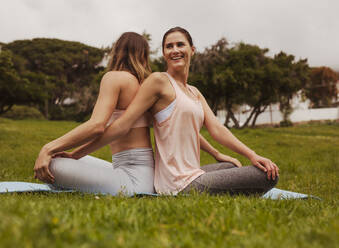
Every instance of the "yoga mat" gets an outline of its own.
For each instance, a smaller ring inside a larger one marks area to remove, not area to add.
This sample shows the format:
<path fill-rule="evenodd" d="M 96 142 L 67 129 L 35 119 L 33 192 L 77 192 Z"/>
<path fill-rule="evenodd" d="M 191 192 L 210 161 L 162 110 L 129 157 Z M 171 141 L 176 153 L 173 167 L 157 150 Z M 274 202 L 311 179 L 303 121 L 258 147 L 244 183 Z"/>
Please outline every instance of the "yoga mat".
<path fill-rule="evenodd" d="M 25 182 L 18 182 L 12 181 L 14 182 L 0 182 L 0 193 L 13 193 L 18 192 L 16 193 L 33 192 L 49 192 L 54 193 L 73 192 L 77 192 L 74 190 L 60 189 L 48 184 L 33 183 Z M 321 199 L 318 197 L 314 196 L 295 192 L 283 190 L 277 188 L 273 188 L 261 197 L 267 199 L 279 200 L 282 199 L 306 199 L 310 198 Z M 158 196 L 157 194 L 145 193 L 141 193 L 136 196 Z"/>
<path fill-rule="evenodd" d="M 59 189 L 49 184 L 32 183 L 26 182 L 19 182 L 13 181 L 11 182 L 0 182 L 0 193 L 13 193 L 18 192 L 16 193 L 33 192 L 50 192 L 54 193 L 69 192 L 76 192 L 73 190 Z"/>

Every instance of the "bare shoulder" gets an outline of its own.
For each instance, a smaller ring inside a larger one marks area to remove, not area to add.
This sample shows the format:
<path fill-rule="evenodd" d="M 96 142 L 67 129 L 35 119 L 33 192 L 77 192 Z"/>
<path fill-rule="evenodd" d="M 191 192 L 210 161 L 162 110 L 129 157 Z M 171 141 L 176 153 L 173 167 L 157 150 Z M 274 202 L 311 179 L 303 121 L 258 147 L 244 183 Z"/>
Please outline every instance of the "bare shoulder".
<path fill-rule="evenodd" d="M 124 84 L 127 82 L 131 82 L 139 84 L 138 83 L 138 81 L 136 77 L 130 73 L 125 71 L 108 71 L 110 72 L 106 72 L 103 77 L 102 80 L 101 84 L 113 84 L 117 85 Z"/>
<path fill-rule="evenodd" d="M 168 80 L 166 75 L 164 73 L 158 72 L 154 72 L 149 76 L 147 77 L 147 81 L 151 81 L 152 83 L 159 84 L 167 83 Z"/>
<path fill-rule="evenodd" d="M 143 87 L 151 87 L 158 91 L 164 88 L 169 82 L 167 77 L 164 73 L 158 72 L 154 72 L 146 78 L 142 85 L 146 85 Z"/>

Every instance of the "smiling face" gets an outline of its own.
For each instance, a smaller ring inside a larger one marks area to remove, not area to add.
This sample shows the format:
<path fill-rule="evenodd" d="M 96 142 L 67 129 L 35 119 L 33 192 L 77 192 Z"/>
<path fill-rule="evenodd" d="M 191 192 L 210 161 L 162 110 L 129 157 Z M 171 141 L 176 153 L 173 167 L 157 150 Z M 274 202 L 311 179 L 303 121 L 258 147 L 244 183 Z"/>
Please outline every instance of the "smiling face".
<path fill-rule="evenodd" d="M 177 71 L 178 70 L 188 69 L 188 68 L 190 64 L 191 57 L 194 53 L 195 49 L 193 45 L 192 47 L 184 34 L 178 31 L 168 34 L 165 40 L 163 48 L 163 55 L 167 64 L 168 69 Z"/>

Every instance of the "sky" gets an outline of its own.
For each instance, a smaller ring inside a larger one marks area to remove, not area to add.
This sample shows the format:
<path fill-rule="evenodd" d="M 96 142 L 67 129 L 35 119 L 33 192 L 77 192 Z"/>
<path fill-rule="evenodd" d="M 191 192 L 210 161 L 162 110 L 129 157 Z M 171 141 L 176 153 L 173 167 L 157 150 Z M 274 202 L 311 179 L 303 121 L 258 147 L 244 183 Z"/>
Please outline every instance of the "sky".
<path fill-rule="evenodd" d="M 140 33 L 145 31 L 151 35 L 151 46 L 153 50 L 161 47 L 162 36 L 168 29 L 177 26 L 185 27 L 191 34 L 199 52 L 216 43 L 220 38 L 225 37 L 231 45 L 241 41 L 247 43 L 270 49 L 269 55 L 273 55 L 281 51 L 294 55 L 297 60 L 307 58 L 310 66 L 328 66 L 339 71 L 339 0 L 189 0 L 58 0 L 1 0 L 0 11 L 0 42 L 6 43 L 20 39 L 30 39 L 39 37 L 54 38 L 81 42 L 91 46 L 102 47 L 110 46 L 124 31 L 134 31 Z"/>

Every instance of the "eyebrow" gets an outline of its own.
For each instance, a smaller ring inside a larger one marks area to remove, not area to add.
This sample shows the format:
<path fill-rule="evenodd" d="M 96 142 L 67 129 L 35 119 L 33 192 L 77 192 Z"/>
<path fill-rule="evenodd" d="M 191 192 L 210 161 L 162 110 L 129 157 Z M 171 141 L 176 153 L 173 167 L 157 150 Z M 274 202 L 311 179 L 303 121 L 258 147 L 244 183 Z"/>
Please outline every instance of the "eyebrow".
<path fill-rule="evenodd" d="M 165 45 L 177 43 L 187 43 L 184 41 L 174 41 L 176 42 L 171 42 L 165 43 Z"/>

